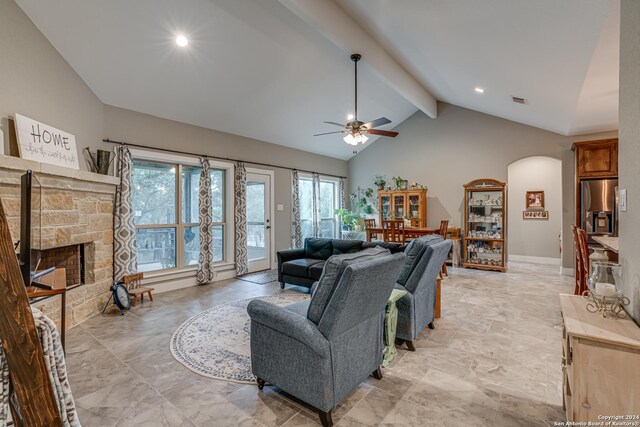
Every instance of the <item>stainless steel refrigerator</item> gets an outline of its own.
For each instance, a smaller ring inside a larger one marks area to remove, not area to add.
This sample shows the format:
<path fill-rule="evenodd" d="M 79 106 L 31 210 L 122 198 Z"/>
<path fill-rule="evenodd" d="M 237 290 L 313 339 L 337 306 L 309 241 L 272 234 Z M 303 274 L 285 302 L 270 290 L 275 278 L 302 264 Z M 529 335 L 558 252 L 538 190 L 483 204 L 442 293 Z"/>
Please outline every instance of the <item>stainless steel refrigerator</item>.
<path fill-rule="evenodd" d="M 597 235 L 610 236 L 618 236 L 618 179 L 595 179 L 581 181 L 581 227 L 587 231 L 589 245 L 600 246 L 591 238 Z"/>

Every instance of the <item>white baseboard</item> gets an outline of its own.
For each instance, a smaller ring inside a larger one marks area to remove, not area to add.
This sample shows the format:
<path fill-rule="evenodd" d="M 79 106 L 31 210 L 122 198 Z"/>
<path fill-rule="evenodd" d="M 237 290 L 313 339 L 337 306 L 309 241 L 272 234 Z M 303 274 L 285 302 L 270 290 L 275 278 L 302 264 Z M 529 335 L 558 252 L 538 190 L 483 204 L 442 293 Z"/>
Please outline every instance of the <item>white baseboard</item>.
<path fill-rule="evenodd" d="M 537 264 L 554 265 L 561 266 L 561 258 L 540 257 L 517 255 L 511 255 L 510 253 L 508 257 L 509 261 L 522 262 L 533 263 Z"/>
<path fill-rule="evenodd" d="M 155 275 L 149 277 L 145 277 L 143 284 L 154 288 L 154 293 L 162 293 L 182 289 L 189 287 L 198 286 L 196 275 L 196 270 L 189 270 L 187 271 L 177 272 Z M 226 269 L 217 271 L 213 283 L 218 281 L 231 279 L 236 277 L 236 273 L 234 268 Z"/>

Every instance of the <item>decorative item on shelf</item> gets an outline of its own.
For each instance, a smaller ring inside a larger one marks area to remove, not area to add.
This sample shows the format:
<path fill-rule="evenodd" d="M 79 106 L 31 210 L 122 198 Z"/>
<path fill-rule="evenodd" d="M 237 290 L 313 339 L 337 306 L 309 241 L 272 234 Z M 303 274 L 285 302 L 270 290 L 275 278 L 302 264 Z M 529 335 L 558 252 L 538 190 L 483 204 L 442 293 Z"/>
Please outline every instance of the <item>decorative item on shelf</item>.
<path fill-rule="evenodd" d="M 393 180 L 396 187 L 396 190 L 406 190 L 408 181 L 399 176 L 397 177 L 393 177 L 392 180 Z"/>
<path fill-rule="evenodd" d="M 96 173 L 104 175 L 108 175 L 110 165 L 113 159 L 111 157 L 111 152 L 104 150 L 98 150 L 95 154 L 90 151 L 87 146 L 83 151 L 84 156 L 90 169 L 94 173 Z"/>
<path fill-rule="evenodd" d="M 604 318 L 609 313 L 621 318 L 625 318 L 626 314 L 624 307 L 630 304 L 629 298 L 625 297 L 621 290 L 622 278 L 622 265 L 610 262 L 595 262 L 592 266 L 592 273 L 588 280 L 588 285 L 589 289 L 582 294 L 588 301 L 586 308 L 589 311 L 595 313 L 601 312 Z"/>
<path fill-rule="evenodd" d="M 74 135 L 68 133 L 43 123 L 37 121 L 19 114 L 15 114 L 15 122 L 18 146 L 20 157 L 22 158 L 74 169 L 79 169 L 78 153 Z"/>
<path fill-rule="evenodd" d="M 376 175 L 374 182 L 374 186 L 375 184 L 377 186 L 379 191 L 384 191 L 387 180 L 386 182 L 386 176 L 382 175 Z"/>
<path fill-rule="evenodd" d="M 604 253 L 604 249 L 602 248 L 591 248 L 593 249 L 593 253 L 589 256 L 591 269 L 590 274 L 592 274 L 594 270 L 596 264 L 602 262 L 607 262 L 609 261 L 608 256 Z"/>

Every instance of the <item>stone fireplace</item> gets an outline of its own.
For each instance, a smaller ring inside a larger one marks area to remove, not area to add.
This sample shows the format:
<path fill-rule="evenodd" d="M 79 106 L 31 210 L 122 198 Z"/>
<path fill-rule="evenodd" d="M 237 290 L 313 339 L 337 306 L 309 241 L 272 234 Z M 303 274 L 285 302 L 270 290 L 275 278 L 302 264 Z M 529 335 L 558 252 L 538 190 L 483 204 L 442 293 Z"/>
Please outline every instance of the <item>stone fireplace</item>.
<path fill-rule="evenodd" d="M 32 243 L 32 257 L 40 259 L 39 270 L 53 266 L 66 268 L 68 290 L 67 294 L 66 323 L 70 327 L 101 311 L 108 298 L 113 276 L 113 219 L 115 188 L 118 180 L 113 177 L 44 164 L 19 158 L 0 155 L 0 194 L 14 242 L 20 239 L 20 178 L 27 170 L 31 169 L 41 185 L 41 215 L 39 221 L 41 226 L 37 244 Z M 60 317 L 60 301 L 58 296 L 37 301 L 34 305 L 58 322 Z"/>

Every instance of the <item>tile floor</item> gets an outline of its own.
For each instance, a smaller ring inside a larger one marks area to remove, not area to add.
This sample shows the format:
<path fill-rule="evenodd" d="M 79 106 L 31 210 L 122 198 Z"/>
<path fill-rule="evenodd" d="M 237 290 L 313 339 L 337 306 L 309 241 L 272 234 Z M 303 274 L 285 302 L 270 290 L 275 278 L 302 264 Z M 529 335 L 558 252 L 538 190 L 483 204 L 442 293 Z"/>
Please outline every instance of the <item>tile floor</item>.
<path fill-rule="evenodd" d="M 572 279 L 557 274 L 557 268 L 515 263 L 507 274 L 450 268 L 450 278 L 443 280 L 443 313 L 434 330 L 425 330 L 418 341 L 415 353 L 402 349 L 380 381 L 370 378 L 334 411 L 334 421 L 339 425 L 503 426 L 548 426 L 563 418 L 561 390 L 561 322 L 557 294 L 572 291 Z M 212 306 L 244 298 L 281 292 L 277 283 L 262 285 L 231 279 L 212 285 L 159 294 L 153 303 L 147 302 L 121 317 L 115 314 L 95 317 L 72 329 L 67 336 L 67 362 L 71 384 L 83 426 L 259 426 L 268 425 L 300 426 L 318 424 L 317 416 L 303 404 L 271 387 L 259 393 L 256 386 L 223 382 L 198 376 L 174 360 L 169 351 L 169 339 L 176 328 L 188 318 Z"/>

